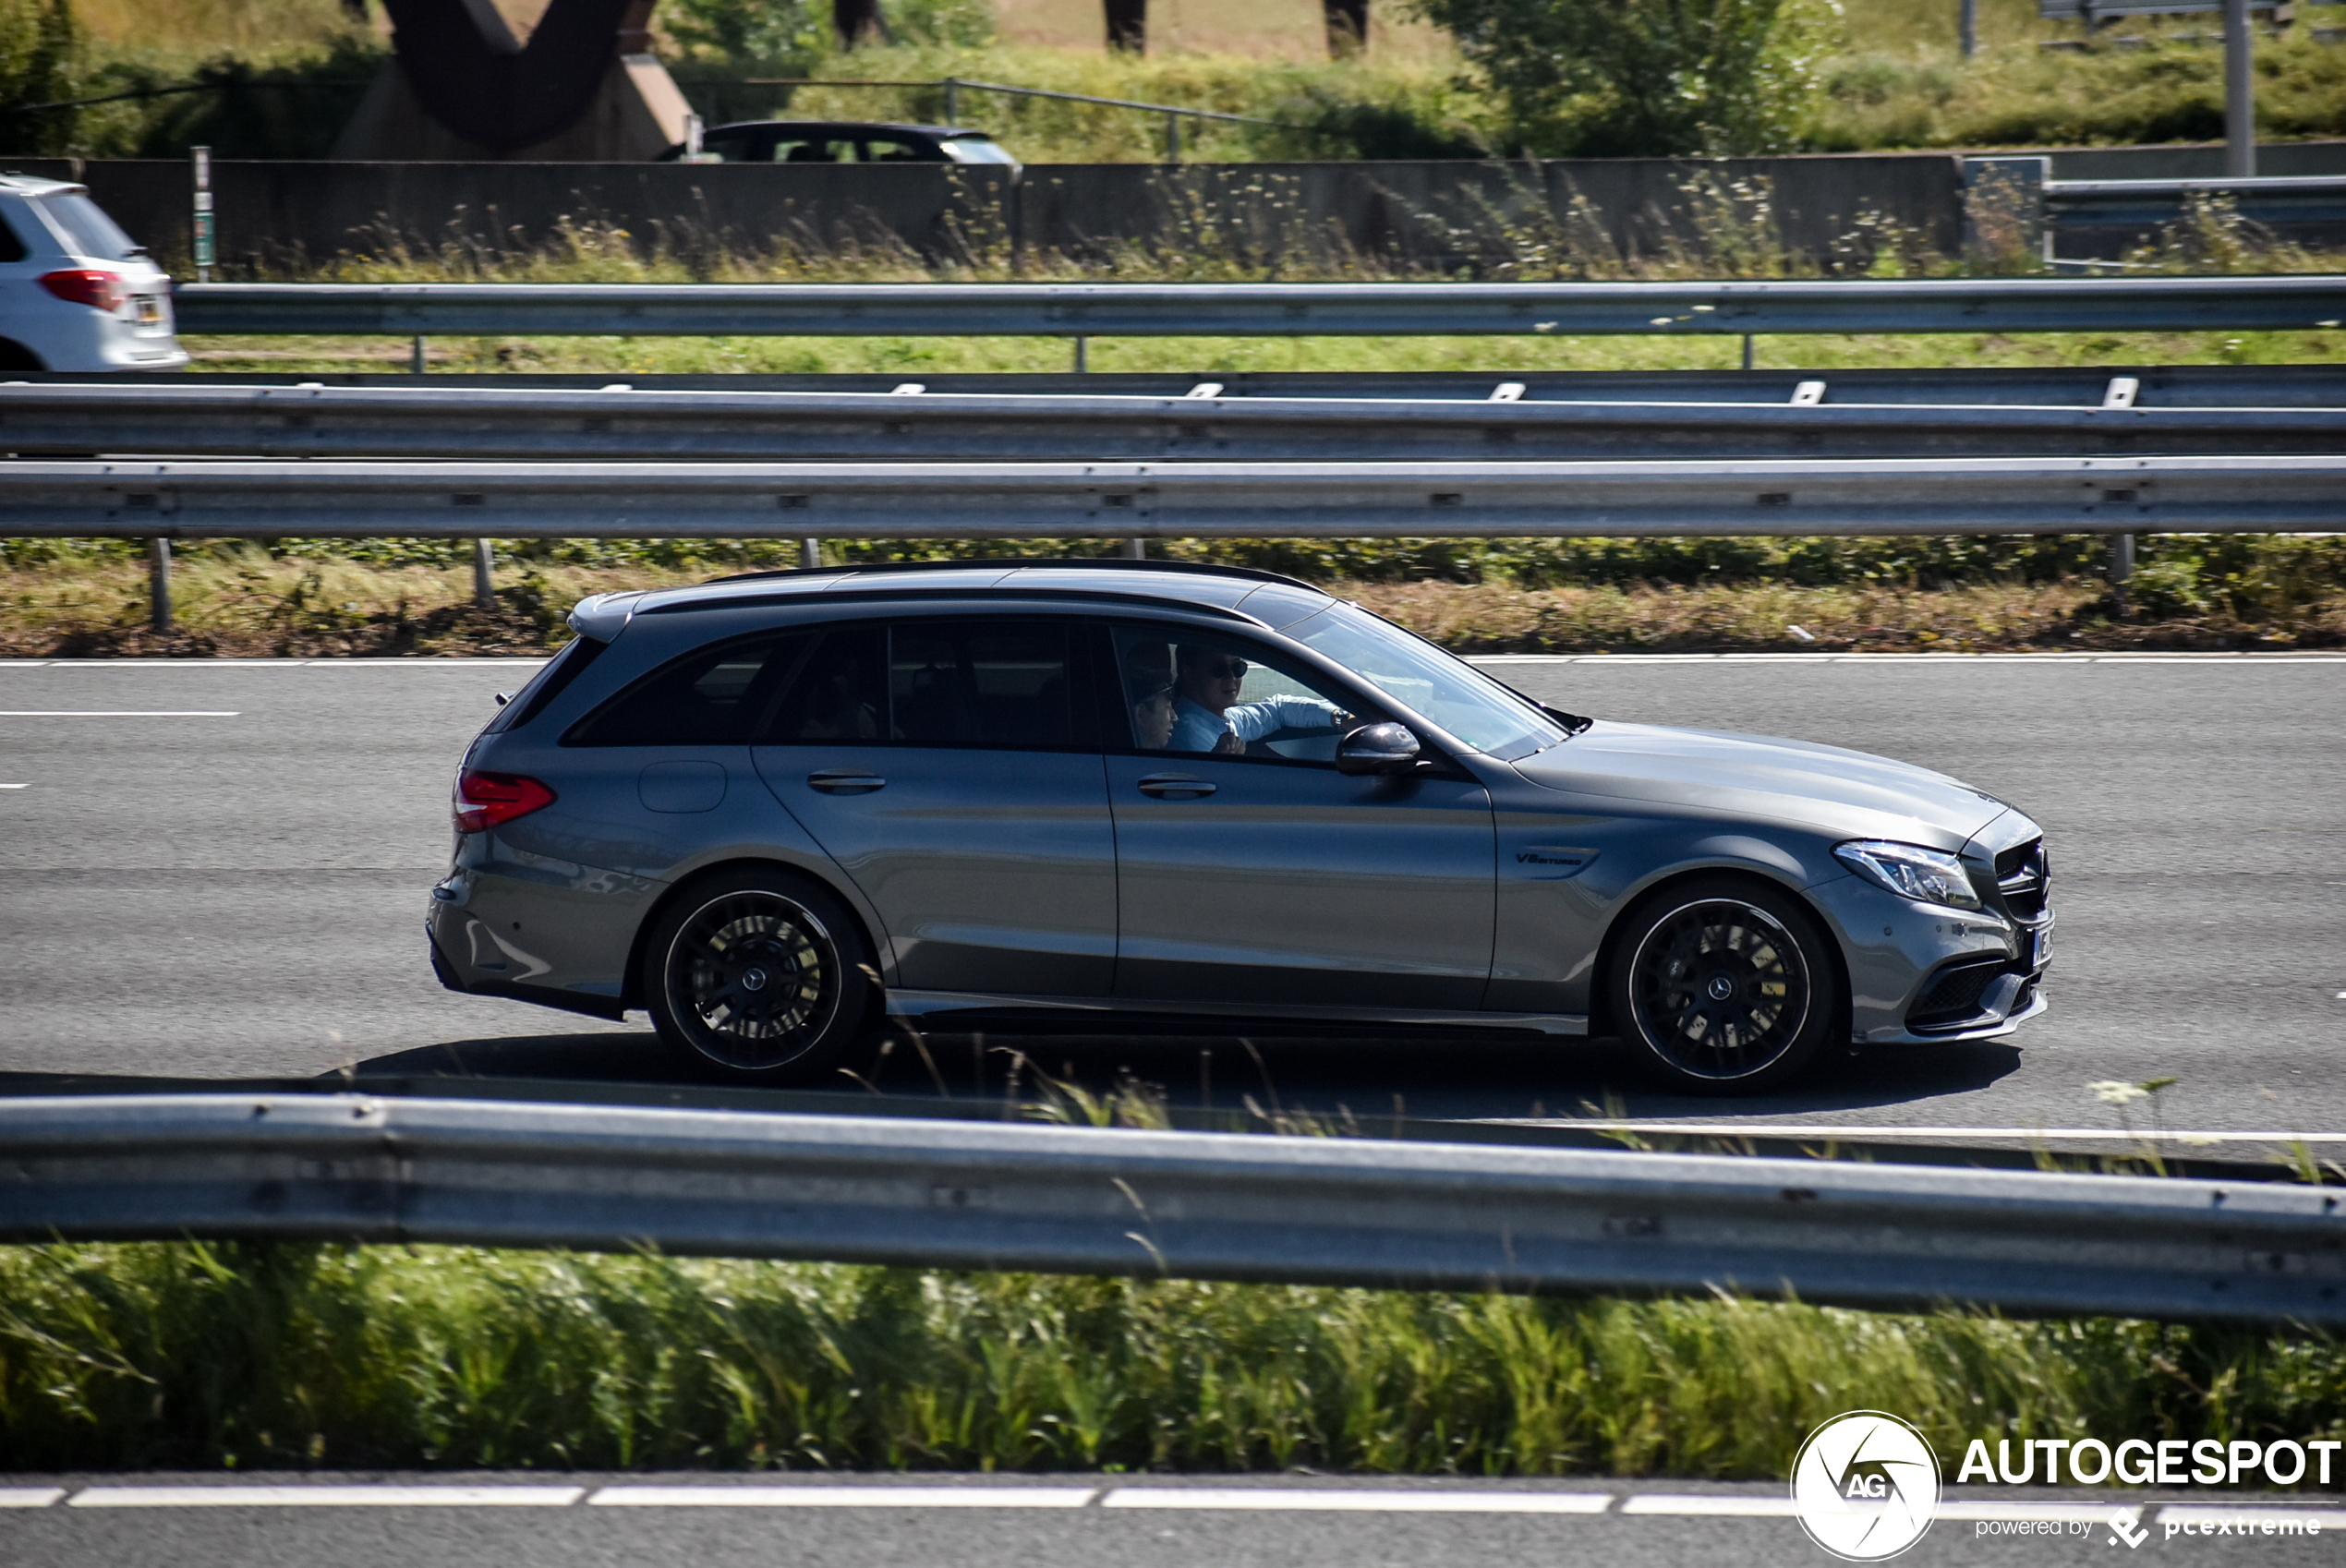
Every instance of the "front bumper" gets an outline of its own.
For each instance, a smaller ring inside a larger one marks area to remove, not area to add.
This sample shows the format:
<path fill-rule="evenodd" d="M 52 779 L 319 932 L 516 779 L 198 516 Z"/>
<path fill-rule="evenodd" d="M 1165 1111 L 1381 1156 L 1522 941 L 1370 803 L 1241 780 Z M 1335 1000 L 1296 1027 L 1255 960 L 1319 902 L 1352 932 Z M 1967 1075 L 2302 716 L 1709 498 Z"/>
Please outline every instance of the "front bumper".
<path fill-rule="evenodd" d="M 1850 971 L 1851 1039 L 1861 1043 L 1935 1045 L 2002 1037 L 2048 1009 L 2043 985 L 2049 968 L 2052 910 L 2026 922 L 1989 911 L 1960 911 L 1916 903 L 1854 875 L 1812 887 L 1809 894 L 1833 926 Z M 1953 971 L 1989 971 L 1971 1006 L 1930 1014 L 1927 1028 L 1910 1022 L 1934 987 Z"/>

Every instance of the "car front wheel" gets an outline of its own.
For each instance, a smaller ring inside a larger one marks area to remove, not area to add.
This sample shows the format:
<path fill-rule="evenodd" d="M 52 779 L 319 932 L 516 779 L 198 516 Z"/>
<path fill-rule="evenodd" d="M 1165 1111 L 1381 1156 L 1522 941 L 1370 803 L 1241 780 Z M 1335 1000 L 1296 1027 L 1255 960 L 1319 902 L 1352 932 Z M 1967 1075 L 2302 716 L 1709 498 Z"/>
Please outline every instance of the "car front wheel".
<path fill-rule="evenodd" d="M 1715 878 L 1678 885 L 1643 901 L 1628 915 L 1607 977 L 1613 1018 L 1623 1038 L 1654 1061 L 1683 1088 L 1715 1093 L 1754 1093 L 1779 1087 L 1804 1069 L 1823 1043 L 1841 1014 L 1830 949 L 1815 921 L 1787 894 L 1739 878 Z"/>
<path fill-rule="evenodd" d="M 873 970 L 860 932 L 845 910 L 828 894 L 780 873 L 745 872 L 720 876 L 688 890 L 661 915 L 644 951 L 643 995 L 653 1024 L 662 1039 L 697 1065 L 737 1080 L 772 1084 L 806 1083 L 835 1067 L 856 1041 L 874 1002 Z"/>

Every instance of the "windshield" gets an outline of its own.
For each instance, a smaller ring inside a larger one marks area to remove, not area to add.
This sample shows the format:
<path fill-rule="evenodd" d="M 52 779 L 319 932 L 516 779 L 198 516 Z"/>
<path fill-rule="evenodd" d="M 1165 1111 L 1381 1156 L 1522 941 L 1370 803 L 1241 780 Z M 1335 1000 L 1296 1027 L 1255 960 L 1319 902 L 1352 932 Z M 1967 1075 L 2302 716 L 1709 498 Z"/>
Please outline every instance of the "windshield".
<path fill-rule="evenodd" d="M 1504 761 L 1512 761 L 1554 745 L 1567 731 L 1510 689 L 1440 648 L 1353 605 L 1340 603 L 1288 629 L 1286 633 L 1391 695 L 1397 702 L 1430 719 L 1470 749 Z"/>
<path fill-rule="evenodd" d="M 1008 165 L 1015 165 L 1017 162 L 1007 150 L 989 137 L 981 133 L 951 137 L 943 139 L 941 145 L 950 159 L 961 163 Z"/>
<path fill-rule="evenodd" d="M 42 198 L 37 205 L 66 242 L 69 252 L 79 257 L 110 260 L 123 260 L 145 253 L 86 195 L 69 192 Z"/>

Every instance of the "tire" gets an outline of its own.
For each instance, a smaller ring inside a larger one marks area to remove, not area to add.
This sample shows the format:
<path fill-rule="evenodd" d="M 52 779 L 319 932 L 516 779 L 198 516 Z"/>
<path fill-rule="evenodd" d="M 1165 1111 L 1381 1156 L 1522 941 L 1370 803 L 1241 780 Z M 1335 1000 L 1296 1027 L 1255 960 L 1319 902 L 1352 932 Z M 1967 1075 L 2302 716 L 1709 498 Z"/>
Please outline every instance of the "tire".
<path fill-rule="evenodd" d="M 668 1045 L 697 1068 L 737 1081 L 778 1086 L 806 1083 L 828 1074 L 858 1042 L 876 1002 L 876 975 L 860 927 L 833 896 L 779 869 L 730 872 L 689 887 L 659 916 L 643 953 L 642 995 L 655 1029 Z"/>
<path fill-rule="evenodd" d="M 1625 919 L 1606 978 L 1612 1017 L 1623 1040 L 1661 1067 L 1681 1088 L 1707 1093 L 1746 1094 L 1775 1090 L 1801 1074 L 1832 1033 L 1843 1014 L 1832 947 L 1812 916 L 1792 897 L 1759 882 L 1714 876 L 1675 886 L 1640 902 Z"/>

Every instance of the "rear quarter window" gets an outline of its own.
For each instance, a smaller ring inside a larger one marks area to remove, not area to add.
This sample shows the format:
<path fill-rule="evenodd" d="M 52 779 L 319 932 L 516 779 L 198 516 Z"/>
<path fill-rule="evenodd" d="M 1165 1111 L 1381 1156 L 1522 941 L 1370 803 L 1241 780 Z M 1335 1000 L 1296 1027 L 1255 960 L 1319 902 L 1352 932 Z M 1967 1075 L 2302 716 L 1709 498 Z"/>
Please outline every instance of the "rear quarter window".
<path fill-rule="evenodd" d="M 771 633 L 704 647 L 673 661 L 627 688 L 577 724 L 563 738 L 563 744 L 587 746 L 695 746 L 747 744 L 752 741 L 775 702 L 816 641 L 813 633 Z"/>

